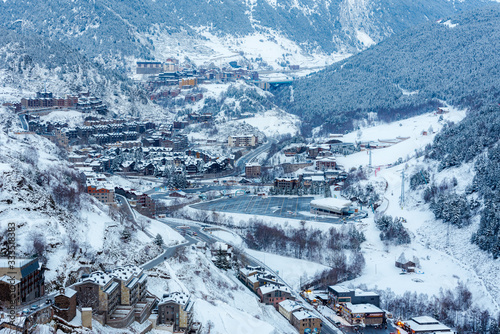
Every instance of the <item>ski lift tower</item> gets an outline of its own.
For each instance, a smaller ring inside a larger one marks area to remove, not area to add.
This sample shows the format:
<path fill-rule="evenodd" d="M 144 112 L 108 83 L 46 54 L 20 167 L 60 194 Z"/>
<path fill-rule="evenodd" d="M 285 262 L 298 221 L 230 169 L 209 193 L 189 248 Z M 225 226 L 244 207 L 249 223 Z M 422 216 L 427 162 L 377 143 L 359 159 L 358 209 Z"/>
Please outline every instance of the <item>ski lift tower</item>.
<path fill-rule="evenodd" d="M 404 193 L 404 187 L 405 177 L 404 170 L 402 170 L 401 175 L 402 179 L 401 180 L 401 191 L 400 202 L 401 208 L 403 208 L 405 200 Z"/>

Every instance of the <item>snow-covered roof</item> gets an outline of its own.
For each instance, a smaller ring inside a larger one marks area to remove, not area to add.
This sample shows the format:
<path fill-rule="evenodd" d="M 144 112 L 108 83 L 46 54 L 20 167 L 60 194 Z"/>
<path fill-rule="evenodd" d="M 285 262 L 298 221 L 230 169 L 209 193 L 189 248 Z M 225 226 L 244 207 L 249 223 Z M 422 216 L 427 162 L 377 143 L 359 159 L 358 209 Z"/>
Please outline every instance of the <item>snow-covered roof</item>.
<path fill-rule="evenodd" d="M 56 296 L 64 295 L 65 296 L 69 298 L 73 297 L 77 292 L 77 291 L 71 288 L 65 288 L 64 291 L 64 293 L 59 292 Z"/>
<path fill-rule="evenodd" d="M 329 288 L 334 291 L 338 293 L 348 293 L 352 290 L 345 287 L 346 286 L 338 285 L 333 285 L 335 286 L 330 286 Z"/>
<path fill-rule="evenodd" d="M 380 296 L 377 293 L 369 291 L 365 291 L 358 289 L 356 289 L 355 292 L 355 296 Z"/>
<path fill-rule="evenodd" d="M 317 159 L 317 161 L 328 162 L 326 161 L 336 162 L 336 159 L 333 157 L 324 157 Z"/>
<path fill-rule="evenodd" d="M 421 332 L 447 332 L 447 331 L 451 332 L 451 329 L 445 325 L 432 318 L 427 316 L 419 317 L 414 318 L 404 323 L 407 327 L 411 328 L 412 332 L 418 333 Z M 420 318 L 426 319 L 421 323 L 417 322 Z M 427 320 L 429 319 L 433 320 L 430 322 L 425 322 L 431 320 Z"/>
<path fill-rule="evenodd" d="M 350 201 L 338 198 L 325 198 L 321 199 L 317 199 L 310 202 L 310 205 L 313 206 L 320 208 L 324 208 L 329 210 L 332 209 L 339 210 L 351 206 L 352 202 Z"/>
<path fill-rule="evenodd" d="M 249 282 L 254 283 L 258 282 L 259 280 L 257 275 L 254 275 L 250 276 L 247 278 Z"/>
<path fill-rule="evenodd" d="M 125 281 L 127 281 L 133 276 L 139 277 L 142 272 L 142 269 L 134 265 L 127 265 L 125 266 L 116 268 L 111 272 L 110 276 L 115 277 L 119 279 Z"/>
<path fill-rule="evenodd" d="M 404 264 L 408 262 L 405 256 L 405 254 L 406 253 L 402 252 L 397 261 L 399 263 L 400 263 Z"/>
<path fill-rule="evenodd" d="M 309 312 L 304 310 L 301 311 L 299 311 L 293 312 L 293 315 L 298 321 L 310 318 L 318 318 Z"/>
<path fill-rule="evenodd" d="M 165 294 L 159 303 L 159 305 L 171 302 L 181 305 L 186 305 L 189 301 L 190 297 L 188 294 L 181 292 L 171 292 L 173 293 Z"/>
<path fill-rule="evenodd" d="M 351 313 L 384 313 L 384 311 L 376 306 L 371 304 L 358 304 L 346 303 L 345 305 L 350 311 L 351 309 Z"/>
<path fill-rule="evenodd" d="M 101 271 L 96 271 L 98 272 L 93 272 L 87 277 L 82 278 L 80 282 L 86 282 L 88 281 L 93 282 L 101 286 L 104 286 L 113 278 L 109 275 Z"/>
<path fill-rule="evenodd" d="M 304 307 L 303 306 L 302 303 L 301 303 L 297 301 L 287 299 L 279 303 L 280 307 L 282 307 L 285 311 L 289 312 L 293 312 L 294 311 L 299 310 Z"/>
<path fill-rule="evenodd" d="M 439 321 L 429 316 L 420 316 L 418 317 L 414 317 L 410 319 L 421 325 L 428 324 L 438 324 L 439 322 Z"/>
<path fill-rule="evenodd" d="M 285 292 L 290 293 L 290 291 L 287 287 L 273 284 L 266 284 L 266 285 L 259 288 L 262 294 L 264 295 L 271 292 L 276 291 L 281 291 Z"/>
<path fill-rule="evenodd" d="M 225 243 L 221 242 L 215 242 L 213 246 L 213 249 L 218 250 L 225 251 L 227 252 L 229 248 L 229 245 Z"/>
<path fill-rule="evenodd" d="M 109 294 L 111 292 L 115 290 L 119 285 L 119 283 L 115 281 L 115 282 L 112 283 L 104 292 Z"/>
<path fill-rule="evenodd" d="M 263 273 L 266 271 L 262 268 L 260 267 L 256 267 L 248 266 L 244 268 L 239 269 L 241 270 L 239 271 L 246 277 L 253 273 L 254 274 L 259 273 L 259 272 Z"/>
<path fill-rule="evenodd" d="M 318 182 L 322 182 L 326 180 L 325 179 L 324 176 L 320 176 L 314 175 L 310 177 L 312 181 Z"/>

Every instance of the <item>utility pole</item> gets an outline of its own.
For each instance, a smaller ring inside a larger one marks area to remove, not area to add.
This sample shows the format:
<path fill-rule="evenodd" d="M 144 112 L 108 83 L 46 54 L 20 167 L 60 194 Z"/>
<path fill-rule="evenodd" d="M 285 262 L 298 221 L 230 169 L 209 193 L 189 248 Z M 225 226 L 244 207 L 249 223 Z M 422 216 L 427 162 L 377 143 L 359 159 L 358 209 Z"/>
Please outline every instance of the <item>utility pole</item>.
<path fill-rule="evenodd" d="M 401 176 L 402 176 L 401 189 L 401 193 L 400 202 L 401 208 L 403 208 L 405 199 L 404 196 L 404 186 L 405 178 L 404 171 L 403 169 Z"/>
<path fill-rule="evenodd" d="M 372 166 L 372 151 L 370 148 L 369 153 L 369 167 L 371 170 Z"/>

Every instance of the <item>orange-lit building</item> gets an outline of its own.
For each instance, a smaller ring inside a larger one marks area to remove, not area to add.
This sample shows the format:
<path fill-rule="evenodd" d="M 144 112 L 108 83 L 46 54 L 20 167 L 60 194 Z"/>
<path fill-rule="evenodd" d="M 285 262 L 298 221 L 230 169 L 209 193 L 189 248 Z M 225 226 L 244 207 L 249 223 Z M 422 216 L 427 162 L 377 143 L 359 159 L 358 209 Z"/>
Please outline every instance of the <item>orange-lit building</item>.
<path fill-rule="evenodd" d="M 102 203 L 105 204 L 111 204 L 115 202 L 115 194 L 114 189 L 108 189 L 103 187 L 99 187 L 90 185 L 88 186 L 87 187 L 87 193 L 94 197 Z"/>

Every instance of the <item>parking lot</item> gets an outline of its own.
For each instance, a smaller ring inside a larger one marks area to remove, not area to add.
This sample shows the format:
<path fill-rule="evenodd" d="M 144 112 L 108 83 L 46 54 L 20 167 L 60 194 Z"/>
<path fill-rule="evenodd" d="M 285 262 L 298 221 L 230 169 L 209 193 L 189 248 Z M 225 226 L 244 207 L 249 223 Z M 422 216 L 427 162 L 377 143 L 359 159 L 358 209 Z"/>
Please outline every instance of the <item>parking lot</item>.
<path fill-rule="evenodd" d="M 282 196 L 276 197 L 263 197 L 247 195 L 242 195 L 231 198 L 226 198 L 208 202 L 197 203 L 191 207 L 204 210 L 221 212 L 240 213 L 255 215 L 262 215 L 274 217 L 286 218 L 304 220 L 314 220 L 319 222 L 334 223 L 341 223 L 343 219 L 336 217 L 316 215 L 310 214 L 310 203 L 313 197 L 286 197 Z"/>

